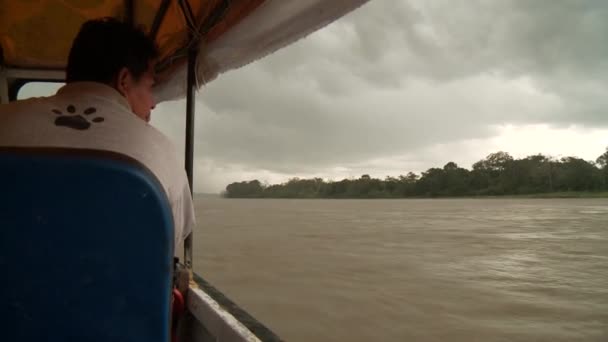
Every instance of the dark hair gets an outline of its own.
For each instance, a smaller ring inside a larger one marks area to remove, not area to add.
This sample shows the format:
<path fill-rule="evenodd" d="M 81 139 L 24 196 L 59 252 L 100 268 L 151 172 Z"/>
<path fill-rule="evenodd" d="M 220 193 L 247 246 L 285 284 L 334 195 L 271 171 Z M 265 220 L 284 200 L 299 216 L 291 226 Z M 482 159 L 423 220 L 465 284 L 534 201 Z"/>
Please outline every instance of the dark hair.
<path fill-rule="evenodd" d="M 148 70 L 149 63 L 158 56 L 158 51 L 153 41 L 140 30 L 113 18 L 103 18 L 86 21 L 81 27 L 79 32 L 73 42 L 69 55 L 66 71 L 66 82 L 91 81 L 109 84 L 114 81 L 121 69 L 125 66 L 137 80 Z"/>

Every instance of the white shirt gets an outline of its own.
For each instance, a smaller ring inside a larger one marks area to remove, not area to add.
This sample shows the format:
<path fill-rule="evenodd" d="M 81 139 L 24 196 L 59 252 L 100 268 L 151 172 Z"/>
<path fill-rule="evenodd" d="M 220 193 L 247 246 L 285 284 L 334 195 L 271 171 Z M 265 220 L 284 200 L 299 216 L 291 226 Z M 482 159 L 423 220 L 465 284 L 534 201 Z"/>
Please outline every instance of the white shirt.
<path fill-rule="evenodd" d="M 174 146 L 166 136 L 131 112 L 128 102 L 118 91 L 104 84 L 91 82 L 75 82 L 63 86 L 54 96 L 28 99 L 0 106 L 0 146 L 31 147 L 62 147 L 104 150 L 120 153 L 136 159 L 148 168 L 158 179 L 164 188 L 171 205 L 175 227 L 175 256 L 182 256 L 184 239 L 192 232 L 195 223 L 192 199 L 185 171 L 179 164 Z"/>

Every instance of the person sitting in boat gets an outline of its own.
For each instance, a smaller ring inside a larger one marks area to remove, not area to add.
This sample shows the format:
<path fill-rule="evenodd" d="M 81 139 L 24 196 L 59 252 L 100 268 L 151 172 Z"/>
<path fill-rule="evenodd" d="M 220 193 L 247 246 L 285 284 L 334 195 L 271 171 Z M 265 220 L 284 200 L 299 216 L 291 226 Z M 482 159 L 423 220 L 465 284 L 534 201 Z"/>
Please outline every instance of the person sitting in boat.
<path fill-rule="evenodd" d="M 117 152 L 136 159 L 150 169 L 163 186 L 172 207 L 175 230 L 175 255 L 181 255 L 184 239 L 191 233 L 194 226 L 194 209 L 185 170 L 180 166 L 174 146 L 166 136 L 149 124 L 151 111 L 155 106 L 153 94 L 154 78 L 154 63 L 159 51 L 153 42 L 141 31 L 127 24 L 111 18 L 103 18 L 85 22 L 73 42 L 69 55 L 66 71 L 66 85 L 59 89 L 54 96 L 17 101 L 0 107 L 0 146 L 81 148 Z"/>

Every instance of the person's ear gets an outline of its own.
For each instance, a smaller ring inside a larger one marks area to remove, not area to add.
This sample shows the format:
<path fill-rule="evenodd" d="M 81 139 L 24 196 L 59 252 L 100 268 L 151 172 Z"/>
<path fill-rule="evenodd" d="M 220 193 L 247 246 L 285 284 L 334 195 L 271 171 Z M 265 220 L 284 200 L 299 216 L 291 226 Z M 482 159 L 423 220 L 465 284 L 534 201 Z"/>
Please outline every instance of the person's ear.
<path fill-rule="evenodd" d="M 124 68 L 121 68 L 117 76 L 116 83 L 116 89 L 125 97 L 131 85 L 131 75 L 129 71 L 126 67 L 122 67 Z"/>

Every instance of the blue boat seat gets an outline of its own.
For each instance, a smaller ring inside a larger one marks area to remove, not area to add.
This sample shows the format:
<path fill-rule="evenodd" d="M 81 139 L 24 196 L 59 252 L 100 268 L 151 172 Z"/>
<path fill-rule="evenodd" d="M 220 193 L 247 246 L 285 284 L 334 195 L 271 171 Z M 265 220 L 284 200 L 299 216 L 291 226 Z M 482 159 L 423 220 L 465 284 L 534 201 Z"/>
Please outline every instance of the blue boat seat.
<path fill-rule="evenodd" d="M 2 341 L 170 341 L 169 329 L 173 266 L 173 223 L 171 209 L 163 189 L 153 174 L 137 161 L 117 153 L 78 149 L 38 148 L 0 148 L 0 278 L 0 334 Z"/>

